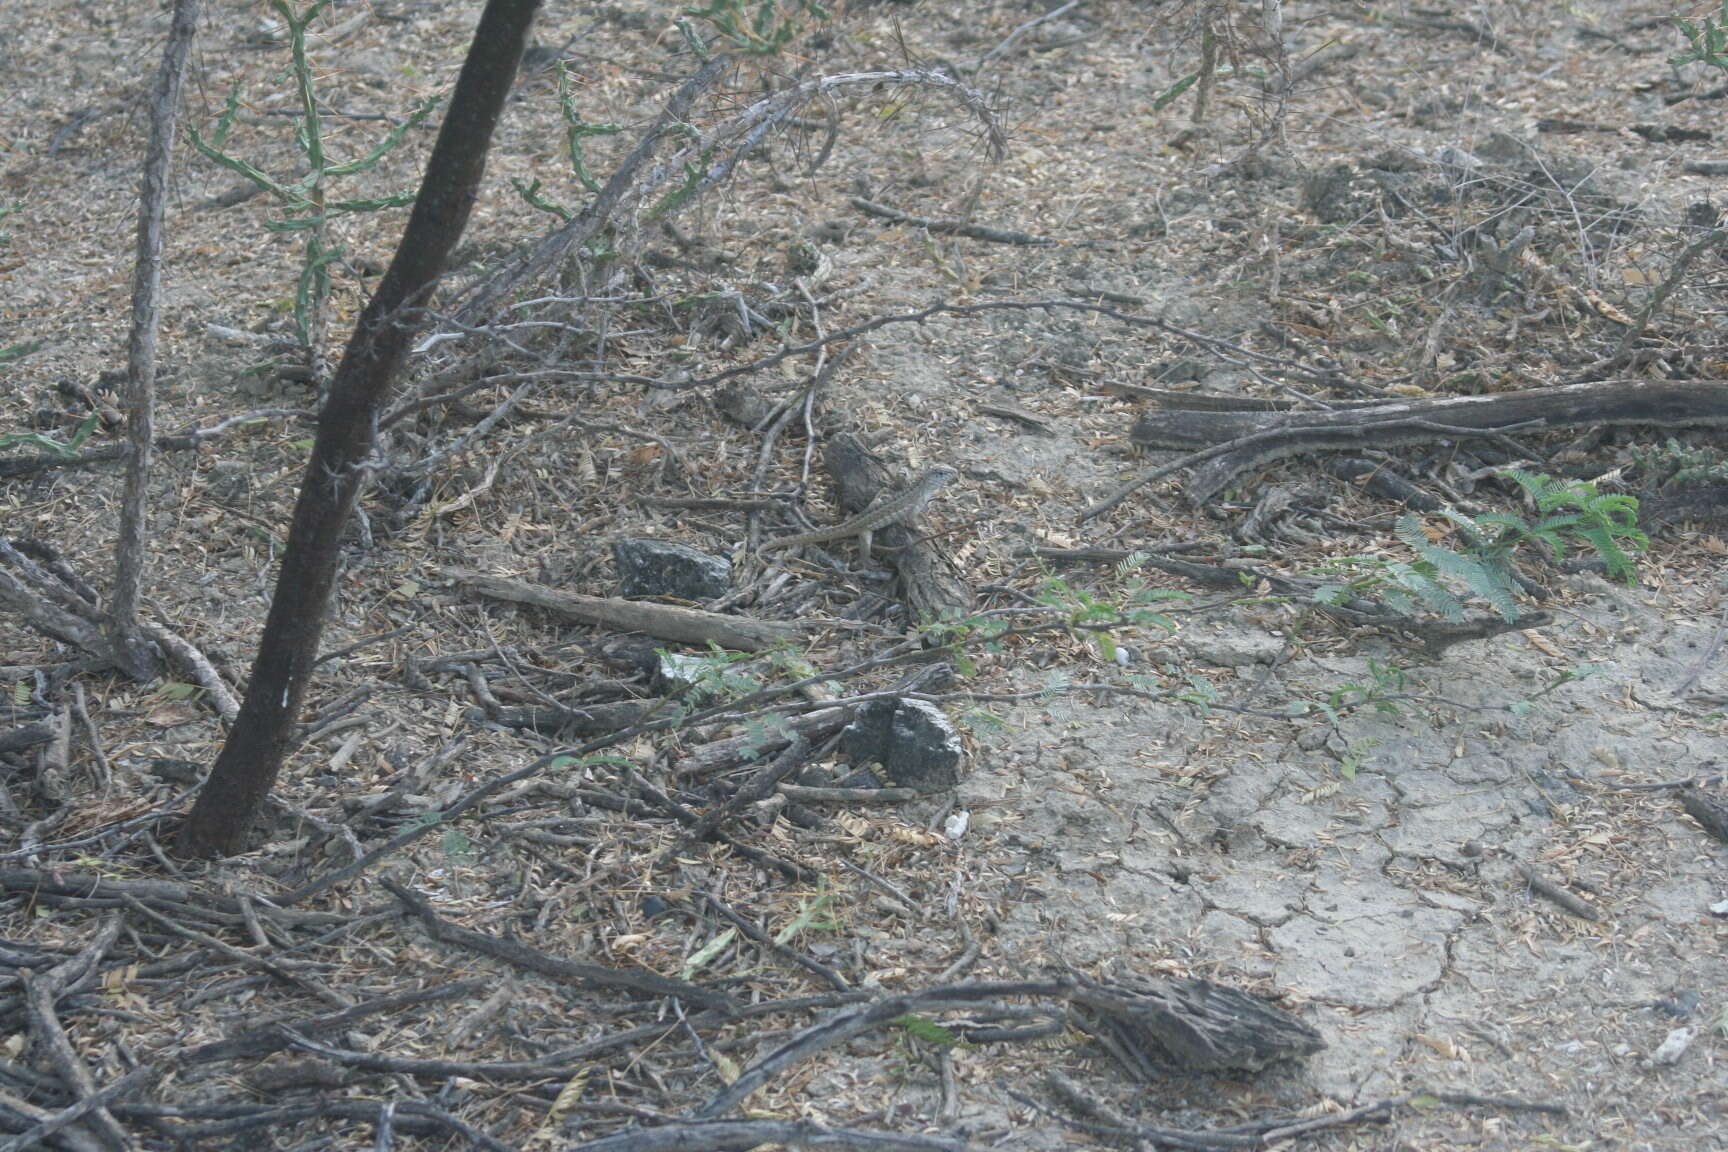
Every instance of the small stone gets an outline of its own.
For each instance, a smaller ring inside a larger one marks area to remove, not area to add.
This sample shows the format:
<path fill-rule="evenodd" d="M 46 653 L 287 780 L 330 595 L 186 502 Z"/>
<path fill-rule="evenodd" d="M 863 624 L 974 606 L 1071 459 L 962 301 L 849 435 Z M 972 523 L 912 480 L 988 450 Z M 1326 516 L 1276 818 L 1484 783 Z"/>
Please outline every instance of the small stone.
<path fill-rule="evenodd" d="M 206 483 L 209 496 L 220 503 L 233 504 L 242 499 L 248 492 L 251 482 L 251 469 L 244 462 L 232 460 L 218 460 L 210 469 Z"/>
<path fill-rule="evenodd" d="M 626 538 L 614 542 L 613 551 L 620 578 L 620 595 L 627 597 L 659 596 L 699 603 L 719 598 L 731 588 L 731 565 L 729 561 L 677 544 L 646 538 Z"/>
<path fill-rule="evenodd" d="M 1650 1055 L 1648 1065 L 1652 1067 L 1672 1066 L 1679 1061 L 1698 1034 L 1698 1029 L 1694 1027 L 1683 1027 L 1672 1030 L 1658 1047 Z"/>

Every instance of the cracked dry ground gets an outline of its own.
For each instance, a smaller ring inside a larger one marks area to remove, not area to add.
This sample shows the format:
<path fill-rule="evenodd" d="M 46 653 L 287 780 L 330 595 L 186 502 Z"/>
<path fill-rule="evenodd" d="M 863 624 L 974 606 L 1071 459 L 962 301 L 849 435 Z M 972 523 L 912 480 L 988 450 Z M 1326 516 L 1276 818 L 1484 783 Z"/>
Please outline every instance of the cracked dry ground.
<path fill-rule="evenodd" d="M 1600 678 L 1560 689 L 1522 721 L 1419 707 L 1405 718 L 1352 717 L 1338 730 L 1211 718 L 1154 707 L 1101 710 L 1065 703 L 1020 712 L 1017 731 L 967 792 L 982 824 L 1000 831 L 1017 895 L 1003 926 L 1009 951 L 1085 965 L 1128 953 L 1173 971 L 1214 970 L 1287 991 L 1330 1042 L 1290 1084 L 1356 1103 L 1423 1088 L 1562 1103 L 1575 1112 L 1570 1122 L 1467 1111 L 1401 1121 L 1389 1132 L 1348 1136 L 1350 1146 L 1380 1148 L 1575 1146 L 1678 1149 L 1722 1147 L 1728 1106 L 1719 1039 L 1676 1068 L 1651 1066 L 1647 1058 L 1676 1027 L 1712 1028 L 1728 973 L 1724 926 L 1708 909 L 1722 898 L 1724 855 L 1665 793 L 1616 790 L 1616 785 L 1715 770 L 1723 747 L 1710 726 L 1684 725 L 1629 701 L 1684 676 L 1711 637 L 1711 620 L 1668 623 L 1639 597 L 1589 579 L 1577 621 L 1549 634 L 1561 648 L 1588 645 L 1603 661 Z M 1471 645 L 1413 676 L 1409 690 L 1491 708 L 1547 658 L 1526 642 Z M 1260 633 L 1220 628 L 1217 635 L 1172 644 L 1192 660 L 1234 663 L 1245 682 L 1262 681 L 1279 650 Z M 1363 658 L 1297 660 L 1277 672 L 1280 691 L 1316 694 L 1367 672 Z M 1593 922 L 1561 910 L 1532 891 L 1521 864 L 1582 894 Z M 1233 1085 L 1245 1107 L 1275 1084 Z"/>

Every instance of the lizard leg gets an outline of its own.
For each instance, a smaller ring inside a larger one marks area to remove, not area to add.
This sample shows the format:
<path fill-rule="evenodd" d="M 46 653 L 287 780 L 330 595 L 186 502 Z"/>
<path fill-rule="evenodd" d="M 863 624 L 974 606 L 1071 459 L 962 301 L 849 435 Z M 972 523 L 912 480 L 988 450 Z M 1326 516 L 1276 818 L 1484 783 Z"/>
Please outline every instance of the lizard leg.
<path fill-rule="evenodd" d="M 866 529 L 858 534 L 858 543 L 862 564 L 865 569 L 869 568 L 871 562 L 872 538 L 872 529 Z"/>

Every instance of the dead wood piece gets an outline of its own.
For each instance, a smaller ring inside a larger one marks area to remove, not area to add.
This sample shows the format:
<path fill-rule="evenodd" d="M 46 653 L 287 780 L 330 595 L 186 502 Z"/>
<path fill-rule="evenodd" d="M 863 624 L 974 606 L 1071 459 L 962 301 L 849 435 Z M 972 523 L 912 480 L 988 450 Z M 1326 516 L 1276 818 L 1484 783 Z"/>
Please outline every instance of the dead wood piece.
<path fill-rule="evenodd" d="M 529 946 L 456 925 L 439 917 L 424 897 L 390 879 L 380 880 L 420 920 L 435 940 L 464 947 L 562 982 L 584 987 L 622 990 L 651 997 L 673 997 L 706 1007 L 730 1010 L 737 1006 L 730 995 L 652 972 L 632 972 L 550 956 Z"/>
<path fill-rule="evenodd" d="M 1532 891 L 1553 903 L 1572 915 L 1594 923 L 1600 919 L 1596 910 L 1584 900 L 1562 887 L 1543 878 L 1529 864 L 1515 860 L 1514 867 Z"/>
<path fill-rule="evenodd" d="M 1072 997 L 1081 1027 L 1096 1036 L 1106 1028 L 1141 1056 L 1153 1056 L 1153 1064 L 1172 1064 L 1184 1072 L 1208 1072 L 1235 1069 L 1257 1071 L 1273 1063 L 1309 1056 L 1325 1046 L 1317 1030 L 1274 1004 L 1225 985 L 1202 979 L 1173 979 L 1151 982 L 1116 974 L 1108 983 L 1079 979 Z"/>
<path fill-rule="evenodd" d="M 1360 482 L 1369 493 L 1387 499 L 1398 501 L 1418 511 L 1433 512 L 1443 506 L 1443 502 L 1383 464 L 1366 458 L 1350 457 L 1327 462 L 1324 469 L 1335 477 L 1353 483 Z"/>
<path fill-rule="evenodd" d="M 983 403 L 974 404 L 975 410 L 984 415 L 993 416 L 1019 424 L 1039 435 L 1046 436 L 1055 436 L 1056 432 L 1048 418 L 1034 412 L 1008 405 Z"/>
<path fill-rule="evenodd" d="M 864 788 L 825 787 L 785 784 L 780 784 L 776 790 L 791 803 L 835 803 L 857 805 L 893 804 L 913 802 L 925 794 L 914 789 L 900 787 Z"/>
<path fill-rule="evenodd" d="M 192 680 L 205 690 L 212 704 L 225 722 L 232 724 L 237 717 L 240 702 L 209 660 L 198 648 L 174 631 L 145 620 L 142 625 L 145 635 L 164 650 L 176 664 L 190 676 Z"/>
<path fill-rule="evenodd" d="M 1696 787 L 1687 787 L 1678 792 L 1682 808 L 1710 834 L 1719 840 L 1728 843 L 1728 804 L 1709 797 Z"/>
<path fill-rule="evenodd" d="M 488 597 L 542 608 L 567 618 L 623 632 L 643 632 L 661 639 L 701 646 L 712 642 L 731 650 L 756 651 L 797 639 L 802 630 L 798 625 L 757 620 L 668 605 L 568 593 L 525 582 L 459 569 L 446 569 L 446 575 Z"/>
<path fill-rule="evenodd" d="M 747 1120 L 737 1121 L 676 1122 L 653 1128 L 633 1129 L 573 1146 L 568 1152 L 745 1152 L 768 1143 L 799 1148 L 854 1149 L 863 1152 L 963 1152 L 972 1147 L 965 1139 L 827 1127 L 807 1121 Z"/>
<path fill-rule="evenodd" d="M 573 735 L 588 736 L 615 731 L 642 723 L 666 704 L 665 700 L 651 699 L 601 703 L 580 707 L 569 706 L 545 707 L 510 707 L 499 705 L 493 700 L 490 707 L 470 709 L 465 718 L 472 722 L 490 721 L 503 726 L 551 734 L 567 733 Z"/>
<path fill-rule="evenodd" d="M 797 737 L 816 744 L 838 733 L 853 717 L 853 709 L 835 706 L 808 713 L 779 724 L 770 724 L 764 732 L 748 732 L 700 746 L 673 765 L 672 779 L 682 781 L 699 780 L 779 754 Z"/>
<path fill-rule="evenodd" d="M 0 608 L 15 613 L 37 631 L 53 639 L 74 646 L 107 664 L 112 662 L 113 652 L 97 623 L 52 602 L 26 580 L 4 566 L 0 566 Z"/>
<path fill-rule="evenodd" d="M 0 1127 L 15 1133 L 27 1132 L 34 1127 L 46 1124 L 54 1119 L 55 1113 L 4 1090 L 0 1090 Z M 39 1141 L 27 1146 L 34 1148 L 47 1146 L 64 1148 L 69 1152 L 108 1152 L 108 1146 L 79 1124 L 74 1124 L 51 1134 L 52 1140 L 46 1145 Z"/>
<path fill-rule="evenodd" d="M 1305 405 L 1297 400 L 1282 398 L 1252 397 L 1194 390 L 1158 388 L 1115 381 L 1104 381 L 1101 386 L 1107 391 L 1154 401 L 1164 410 L 1207 412 L 1271 412 L 1349 410 L 1373 407 L 1385 401 L 1379 400 L 1315 400 Z"/>
<path fill-rule="evenodd" d="M 705 897 L 708 906 L 742 935 L 770 953 L 781 957 L 816 974 L 839 993 L 851 992 L 851 985 L 836 972 L 809 955 L 780 942 L 740 915 L 711 891 Z"/>
<path fill-rule="evenodd" d="M 201 931 L 180 924 L 131 896 L 123 896 L 125 905 L 174 934 L 199 944 L 243 966 L 255 968 L 284 983 L 302 988 L 340 1009 L 352 1007 L 351 999 L 330 988 L 321 981 L 297 971 L 298 966 L 276 961 L 246 951 Z"/>
<path fill-rule="evenodd" d="M 1640 523 L 1656 526 L 1688 522 L 1719 527 L 1728 522 L 1728 482 L 1708 482 L 1693 484 L 1676 485 L 1638 495 Z"/>
<path fill-rule="evenodd" d="M 209 1120 L 209 1123 L 178 1125 L 169 1129 L 178 1147 L 195 1147 L 203 1143 L 266 1128 L 275 1129 L 300 1121 L 334 1117 L 378 1123 L 383 1109 L 388 1108 L 395 1127 L 420 1134 L 456 1134 L 486 1152 L 517 1152 L 511 1147 L 433 1105 L 415 1100 L 393 1100 L 387 1104 L 377 1101 L 326 1097 L 305 1103 L 285 1105 L 231 1104 L 180 1106 L 145 1104 L 123 1104 L 118 1106 L 122 1115 L 144 1119 Z M 378 1148 L 390 1148 L 392 1144 L 388 1138 L 376 1142 Z"/>
<path fill-rule="evenodd" d="M 64 871 L 40 871 L 33 869 L 0 869 L 0 890 L 32 897 L 57 895 L 88 899 L 117 899 L 122 895 L 131 895 L 146 900 L 160 900 L 179 903 L 192 899 L 191 888 L 171 881 L 114 879 L 93 874 Z"/>
<path fill-rule="evenodd" d="M 968 614 L 974 601 L 971 589 L 955 575 L 954 567 L 936 541 L 916 535 L 907 524 L 894 524 L 878 529 L 874 536 L 896 569 L 899 594 L 913 620 L 935 620 Z M 864 512 L 889 485 L 888 469 L 858 436 L 844 432 L 830 440 L 823 457 L 835 482 L 839 503 L 850 515 Z"/>
<path fill-rule="evenodd" d="M 748 806 L 766 799 L 787 775 L 807 762 L 812 757 L 812 745 L 805 737 L 795 734 L 784 749 L 771 760 L 762 763 L 734 793 L 705 812 L 681 840 L 668 848 L 661 858 L 661 865 L 669 864 L 677 853 L 689 844 L 710 839 L 723 823 Z"/>
<path fill-rule="evenodd" d="M 1257 578 L 1253 568 L 1198 563 L 1140 551 L 1127 551 L 1100 549 L 1061 549 L 1037 547 L 1023 550 L 1023 554 L 1061 562 L 1116 564 L 1136 555 L 1145 566 L 1176 575 L 1203 585 L 1228 589 L 1239 590 Z"/>
<path fill-rule="evenodd" d="M 151 1065 L 141 1065 L 127 1074 L 55 1114 L 46 1117 L 29 1129 L 9 1139 L 0 1142 L 0 1152 L 26 1152 L 43 1147 L 48 1138 L 130 1093 L 153 1082 L 159 1073 Z"/>
<path fill-rule="evenodd" d="M 299 1035 L 312 1035 L 342 1029 L 353 1023 L 394 1009 L 473 996 L 485 991 L 489 985 L 487 981 L 473 979 L 453 982 L 414 991 L 394 994 L 363 1001 L 341 1011 L 293 1021 L 292 1028 Z M 283 1030 L 291 1023 L 283 1020 L 240 1031 L 228 1037 L 179 1053 L 176 1065 L 185 1066 L 243 1057 L 261 1058 L 290 1046 Z"/>
<path fill-rule="evenodd" d="M 56 739 L 56 729 L 53 723 L 45 721 L 36 721 L 0 734 L 0 753 L 14 752 L 37 745 L 48 743 Z"/>
<path fill-rule="evenodd" d="M 1661 381 L 1614 380 L 1481 396 L 1390 402 L 1327 412 L 1297 411 L 1274 414 L 1226 412 L 1167 411 L 1145 416 L 1132 428 L 1131 439 L 1145 447 L 1192 450 L 1193 455 L 1166 468 L 1193 468 L 1185 496 L 1196 505 L 1211 499 L 1242 472 L 1284 458 L 1324 451 L 1357 449 L 1501 434 L 1509 430 L 1538 431 L 1585 425 L 1728 426 L 1728 380 Z M 1142 479 L 1086 512 L 1087 518 L 1105 510 L 1147 480 Z"/>
<path fill-rule="evenodd" d="M 1538 118 L 1536 125 L 1538 133 L 1563 134 L 1633 132 L 1649 142 L 1675 142 L 1709 140 L 1713 135 L 1709 130 L 1654 124 L 1618 124 L 1609 122 L 1577 120 L 1557 117 Z"/>
<path fill-rule="evenodd" d="M 30 1034 L 56 1075 L 75 1098 L 84 1101 L 99 1094 L 94 1078 L 78 1054 L 59 1019 L 55 1004 L 60 998 L 88 986 L 97 971 L 101 961 L 118 938 L 123 920 L 116 914 L 104 922 L 89 945 L 74 956 L 40 975 L 25 969 L 19 973 Z M 128 1150 L 135 1145 L 105 1105 L 99 1102 L 90 1109 L 88 1116 L 70 1122 L 113 1148 Z"/>
<path fill-rule="evenodd" d="M 1214 1071 L 1233 1068 L 1258 1069 L 1276 1061 L 1304 1057 L 1325 1046 L 1316 1031 L 1287 1012 L 1259 998 L 1204 980 L 1147 980 L 1111 977 L 1107 982 L 1073 976 L 1057 979 L 948 985 L 841 1009 L 797 1034 L 752 1064 L 694 1114 L 699 1118 L 715 1118 L 731 1110 L 776 1075 L 812 1055 L 909 1016 L 996 1005 L 1002 999 L 1027 997 L 1071 1002 L 1082 1021 L 1109 1021 L 1141 1051 L 1150 1049 L 1185 1071 Z"/>
<path fill-rule="evenodd" d="M 1052 246 L 1057 243 L 1054 239 L 1022 232 L 972 224 L 962 221 L 932 219 L 907 214 L 891 207 L 873 202 L 861 197 L 854 196 L 849 199 L 853 206 L 871 216 L 920 228 L 933 233 L 956 235 L 968 238 L 1019 246 Z"/>
<path fill-rule="evenodd" d="M 13 478 L 59 468 L 78 468 L 127 460 L 131 451 L 129 445 L 116 443 L 99 445 L 64 454 L 38 454 L 0 458 L 0 478 Z M 188 451 L 238 428 L 271 418 L 288 417 L 306 419 L 312 414 L 295 409 L 264 409 L 225 418 L 209 428 L 197 428 L 156 436 L 153 444 L 157 450 Z"/>

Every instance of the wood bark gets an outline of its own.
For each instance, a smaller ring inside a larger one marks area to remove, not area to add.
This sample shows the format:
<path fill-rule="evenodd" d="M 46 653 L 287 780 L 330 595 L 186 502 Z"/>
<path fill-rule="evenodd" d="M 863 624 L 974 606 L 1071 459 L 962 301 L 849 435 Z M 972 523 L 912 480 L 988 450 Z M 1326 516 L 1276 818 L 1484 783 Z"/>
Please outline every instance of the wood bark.
<path fill-rule="evenodd" d="M 551 589 L 541 585 L 452 568 L 446 573 L 483 595 L 497 599 L 532 605 L 574 620 L 623 632 L 642 632 L 659 639 L 702 646 L 712 642 L 726 649 L 751 652 L 796 639 L 804 632 L 799 625 L 753 619 L 649 602 L 588 596 Z"/>
<path fill-rule="evenodd" d="M 281 769 L 314 667 L 339 563 L 341 538 L 361 486 L 391 381 L 406 355 L 415 331 L 410 311 L 425 306 L 468 220 L 477 197 L 492 136 L 507 99 L 540 0 L 488 0 L 458 79 L 407 226 L 390 267 L 356 327 L 333 377 L 295 509 L 284 559 L 247 692 L 234 727 L 181 833 L 181 848 L 196 855 L 225 855 L 243 850 L 248 831 Z"/>
<path fill-rule="evenodd" d="M 1597 382 L 1479 396 L 1380 403 L 1328 411 L 1248 412 L 1234 411 L 1165 410 L 1143 416 L 1132 429 L 1131 440 L 1146 447 L 1198 451 L 1224 446 L 1223 452 L 1195 464 L 1185 495 L 1197 505 L 1213 498 L 1240 473 L 1288 457 L 1335 450 L 1353 450 L 1463 438 L 1470 435 L 1500 435 L 1589 425 L 1728 426 L 1728 381 L 1672 381 L 1621 380 Z"/>
<path fill-rule="evenodd" d="M 168 37 L 152 91 L 150 111 L 151 128 L 141 180 L 125 404 L 130 453 L 123 492 L 114 586 L 107 621 L 115 657 L 123 673 L 143 681 L 155 677 L 158 661 L 140 627 L 139 610 L 146 559 L 147 490 L 154 438 L 154 394 L 161 285 L 161 258 L 168 178 L 179 104 L 187 62 L 199 15 L 199 0 L 176 0 Z"/>

